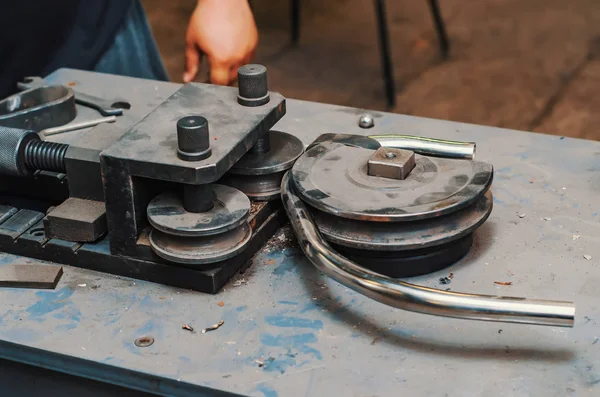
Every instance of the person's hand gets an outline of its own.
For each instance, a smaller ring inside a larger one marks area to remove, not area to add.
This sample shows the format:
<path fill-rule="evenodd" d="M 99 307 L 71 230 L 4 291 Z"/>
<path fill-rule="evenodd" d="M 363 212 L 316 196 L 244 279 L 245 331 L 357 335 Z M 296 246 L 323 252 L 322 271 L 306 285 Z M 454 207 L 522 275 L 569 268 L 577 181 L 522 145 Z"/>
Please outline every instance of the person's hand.
<path fill-rule="evenodd" d="M 227 85 L 235 81 L 237 77 L 237 68 L 251 61 L 258 42 L 258 33 L 252 12 L 247 0 L 199 0 L 191 17 L 186 36 L 186 68 L 183 77 L 184 82 L 189 82 L 195 79 L 199 69 L 202 56 L 206 55 L 210 68 L 210 81 L 214 84 Z"/>

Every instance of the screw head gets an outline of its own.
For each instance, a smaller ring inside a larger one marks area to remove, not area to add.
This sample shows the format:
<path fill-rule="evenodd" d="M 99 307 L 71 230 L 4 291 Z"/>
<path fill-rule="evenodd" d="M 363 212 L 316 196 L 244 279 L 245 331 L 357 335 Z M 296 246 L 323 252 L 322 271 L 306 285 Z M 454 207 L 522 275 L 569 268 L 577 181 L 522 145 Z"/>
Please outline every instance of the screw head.
<path fill-rule="evenodd" d="M 358 125 L 362 128 L 372 128 L 374 125 L 374 119 L 372 115 L 367 113 L 362 115 L 359 118 Z"/>
<path fill-rule="evenodd" d="M 134 344 L 138 347 L 147 347 L 151 346 L 154 342 L 154 338 L 150 336 L 142 336 L 144 337 L 137 338 L 134 342 Z"/>
<path fill-rule="evenodd" d="M 367 175 L 372 176 L 392 179 L 403 180 L 409 175 L 416 165 L 414 152 L 407 150 L 381 147 L 375 151 L 367 163 Z"/>

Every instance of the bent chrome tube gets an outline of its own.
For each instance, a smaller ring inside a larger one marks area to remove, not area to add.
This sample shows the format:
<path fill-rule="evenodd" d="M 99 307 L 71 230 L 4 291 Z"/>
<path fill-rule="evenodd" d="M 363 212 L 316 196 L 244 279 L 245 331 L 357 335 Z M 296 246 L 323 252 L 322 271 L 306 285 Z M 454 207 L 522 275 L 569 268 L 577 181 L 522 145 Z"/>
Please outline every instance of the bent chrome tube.
<path fill-rule="evenodd" d="M 476 146 L 475 142 L 464 142 L 444 140 L 415 136 L 405 135 L 372 135 L 368 137 L 377 140 L 382 147 L 389 147 L 410 150 L 420 154 L 440 157 L 475 160 Z"/>
<path fill-rule="evenodd" d="M 305 205 L 294 191 L 289 171 L 283 178 L 281 189 L 282 198 L 286 212 L 302 249 L 313 265 L 341 284 L 384 304 L 401 309 L 425 314 L 475 320 L 572 327 L 574 322 L 575 307 L 573 303 L 557 301 L 529 300 L 522 298 L 481 295 L 444 291 L 420 286 L 389 278 L 361 267 L 334 251 L 322 237 Z"/>

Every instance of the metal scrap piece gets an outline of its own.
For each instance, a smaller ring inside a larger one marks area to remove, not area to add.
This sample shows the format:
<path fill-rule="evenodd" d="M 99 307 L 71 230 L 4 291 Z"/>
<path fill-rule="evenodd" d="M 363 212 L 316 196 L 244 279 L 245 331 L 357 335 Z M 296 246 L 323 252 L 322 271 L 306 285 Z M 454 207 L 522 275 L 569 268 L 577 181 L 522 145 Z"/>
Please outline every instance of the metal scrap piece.
<path fill-rule="evenodd" d="M 224 321 L 222 320 L 218 322 L 218 323 L 206 328 L 202 330 L 202 333 L 206 333 L 207 332 L 216 330 L 221 327 L 224 323 Z"/>
<path fill-rule="evenodd" d="M 23 264 L 19 265 L 6 265 L 0 266 L 0 287 L 30 288 L 51 289 L 55 288 L 63 273 L 62 266 L 35 264 Z"/>

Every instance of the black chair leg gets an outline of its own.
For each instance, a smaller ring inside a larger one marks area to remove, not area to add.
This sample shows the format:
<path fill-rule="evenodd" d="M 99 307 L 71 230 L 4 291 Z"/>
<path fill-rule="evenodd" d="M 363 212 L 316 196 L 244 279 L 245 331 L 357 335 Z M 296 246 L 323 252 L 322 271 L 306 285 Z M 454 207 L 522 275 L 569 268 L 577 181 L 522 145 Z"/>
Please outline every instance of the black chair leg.
<path fill-rule="evenodd" d="M 299 40 L 300 30 L 300 0 L 292 0 L 291 3 L 291 41 L 293 45 L 297 44 Z"/>
<path fill-rule="evenodd" d="M 392 63 L 390 51 L 388 29 L 385 4 L 385 0 L 375 0 L 375 8 L 378 27 L 378 32 L 380 48 L 384 85 L 388 107 L 392 108 L 395 104 L 395 83 L 393 73 Z"/>
<path fill-rule="evenodd" d="M 447 58 L 449 54 L 449 47 L 450 45 L 445 26 L 439 7 L 438 0 L 429 0 L 428 2 L 434 23 L 442 57 Z"/>

